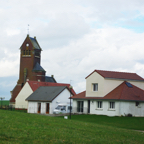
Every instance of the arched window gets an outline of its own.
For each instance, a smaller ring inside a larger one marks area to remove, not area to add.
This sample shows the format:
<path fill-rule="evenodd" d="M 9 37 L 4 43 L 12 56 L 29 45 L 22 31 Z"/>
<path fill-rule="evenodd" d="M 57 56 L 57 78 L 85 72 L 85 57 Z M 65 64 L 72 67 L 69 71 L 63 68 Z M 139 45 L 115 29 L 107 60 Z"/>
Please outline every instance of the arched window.
<path fill-rule="evenodd" d="M 25 49 L 23 52 L 23 55 L 25 55 Z"/>
<path fill-rule="evenodd" d="M 31 51 L 29 49 L 29 55 L 31 55 Z"/>
<path fill-rule="evenodd" d="M 29 55 L 29 51 L 27 49 L 26 51 L 26 55 Z"/>

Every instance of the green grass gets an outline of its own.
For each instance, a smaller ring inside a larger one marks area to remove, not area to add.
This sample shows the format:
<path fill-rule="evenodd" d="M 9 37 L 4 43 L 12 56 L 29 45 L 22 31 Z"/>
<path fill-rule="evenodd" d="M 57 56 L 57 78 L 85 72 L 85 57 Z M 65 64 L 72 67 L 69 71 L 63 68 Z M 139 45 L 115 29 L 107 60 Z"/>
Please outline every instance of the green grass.
<path fill-rule="evenodd" d="M 137 144 L 144 143 L 144 133 L 126 129 L 114 127 L 113 125 L 105 125 L 98 123 L 93 120 L 91 122 L 89 115 L 86 116 L 82 118 L 81 115 L 77 115 L 78 120 L 74 119 L 73 115 L 71 120 L 57 117 L 52 117 L 40 115 L 33 114 L 21 113 L 13 111 L 4 110 L 0 110 L 0 143 L 5 144 L 10 144 L 8 143 L 17 144 L 37 144 L 37 143 L 41 144 L 46 143 L 51 144 L 56 143 L 61 144 L 59 143 L 72 144 L 85 144 L 110 143 L 126 143 Z M 85 118 L 85 120 L 81 119 Z"/>
<path fill-rule="evenodd" d="M 110 117 L 102 115 L 72 115 L 71 118 L 72 121 L 79 121 L 83 122 L 96 123 L 101 125 L 110 126 L 116 127 L 119 128 L 131 129 L 136 130 L 143 130 L 144 132 L 144 117 Z M 64 117 L 60 117 L 58 118 L 62 118 Z"/>
<path fill-rule="evenodd" d="M 9 104 L 9 100 L 3 100 L 1 101 L 0 99 L 0 107 L 2 103 L 3 106 L 7 105 L 6 106 L 10 105 Z"/>

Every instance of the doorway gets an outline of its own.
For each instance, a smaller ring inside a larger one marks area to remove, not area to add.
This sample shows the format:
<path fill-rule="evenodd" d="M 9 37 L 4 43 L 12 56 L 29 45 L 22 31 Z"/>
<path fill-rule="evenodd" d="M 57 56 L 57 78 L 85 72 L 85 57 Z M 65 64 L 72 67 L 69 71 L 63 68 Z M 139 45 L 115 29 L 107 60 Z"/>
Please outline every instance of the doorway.
<path fill-rule="evenodd" d="M 46 103 L 46 114 L 49 114 L 49 103 Z"/>
<path fill-rule="evenodd" d="M 88 100 L 88 113 L 90 113 L 90 100 Z"/>
<path fill-rule="evenodd" d="M 83 112 L 83 101 L 77 101 L 77 112 Z"/>
<path fill-rule="evenodd" d="M 38 103 L 38 109 L 37 113 L 40 113 L 41 111 L 41 103 Z"/>

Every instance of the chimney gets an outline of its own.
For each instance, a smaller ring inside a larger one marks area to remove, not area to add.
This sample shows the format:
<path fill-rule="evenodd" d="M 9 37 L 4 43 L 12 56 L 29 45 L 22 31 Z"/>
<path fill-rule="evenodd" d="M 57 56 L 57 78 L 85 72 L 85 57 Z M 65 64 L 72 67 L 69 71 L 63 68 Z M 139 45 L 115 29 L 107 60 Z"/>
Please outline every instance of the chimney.
<path fill-rule="evenodd" d="M 51 75 L 52 78 L 54 78 L 54 75 Z"/>
<path fill-rule="evenodd" d="M 36 36 L 34 36 L 34 39 L 36 39 Z"/>

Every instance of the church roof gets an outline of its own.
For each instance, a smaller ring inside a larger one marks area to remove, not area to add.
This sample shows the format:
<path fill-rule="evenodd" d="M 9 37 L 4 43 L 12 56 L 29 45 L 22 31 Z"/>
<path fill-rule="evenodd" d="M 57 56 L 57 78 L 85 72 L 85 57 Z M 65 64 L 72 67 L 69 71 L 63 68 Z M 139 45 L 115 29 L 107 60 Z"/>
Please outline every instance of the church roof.
<path fill-rule="evenodd" d="M 30 38 L 28 34 L 25 40 L 20 48 L 21 50 L 23 46 L 24 43 L 25 45 L 25 41 L 27 43 L 28 42 L 29 44 L 29 41 L 32 45 L 32 47 L 33 49 L 42 50 L 37 40 L 36 41 L 36 37 L 32 38 L 31 36 Z"/>
<path fill-rule="evenodd" d="M 31 101 L 51 101 L 55 98 L 66 88 L 68 87 L 65 86 L 44 86 L 40 87 L 27 98 L 26 100 Z"/>
<path fill-rule="evenodd" d="M 44 71 L 45 73 L 45 70 L 41 67 L 39 63 L 37 62 L 32 71 Z"/>
<path fill-rule="evenodd" d="M 53 77 L 47 76 L 45 76 L 45 82 L 51 82 L 56 83 L 56 81 Z"/>
<path fill-rule="evenodd" d="M 34 48 L 37 49 L 41 49 L 38 43 L 35 38 L 29 37 L 32 43 Z"/>

